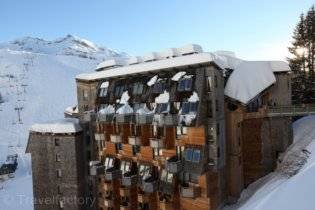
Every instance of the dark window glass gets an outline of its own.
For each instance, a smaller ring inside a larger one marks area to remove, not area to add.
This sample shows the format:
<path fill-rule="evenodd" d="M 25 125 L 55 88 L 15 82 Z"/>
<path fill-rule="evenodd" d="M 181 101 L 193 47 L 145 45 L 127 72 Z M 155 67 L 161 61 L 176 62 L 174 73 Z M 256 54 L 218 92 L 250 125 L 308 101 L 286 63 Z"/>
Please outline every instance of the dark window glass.
<path fill-rule="evenodd" d="M 101 88 L 100 90 L 99 97 L 106 97 L 108 90 L 108 88 Z"/>
<path fill-rule="evenodd" d="M 190 103 L 190 112 L 197 112 L 198 105 L 197 101 L 196 103 Z"/>
<path fill-rule="evenodd" d="M 60 140 L 56 138 L 55 141 L 55 146 L 60 146 Z"/>
<path fill-rule="evenodd" d="M 186 161 L 191 161 L 193 157 L 193 150 L 189 148 L 185 150 L 187 151 L 186 152 L 185 157 Z"/>
<path fill-rule="evenodd" d="M 200 155 L 200 150 L 194 150 L 193 155 L 193 160 L 192 161 L 196 163 L 199 163 L 200 161 L 201 153 Z"/>
<path fill-rule="evenodd" d="M 192 78 L 183 78 L 185 79 L 181 79 L 179 82 L 177 90 L 180 92 L 188 91 L 192 91 Z"/>
<path fill-rule="evenodd" d="M 124 90 L 124 86 L 122 85 L 118 85 L 117 87 L 116 85 L 115 92 L 115 97 L 117 98 L 121 97 L 122 94 Z"/>
<path fill-rule="evenodd" d="M 190 103 L 188 102 L 184 102 L 182 106 L 182 113 L 180 113 L 184 115 L 189 113 L 190 109 Z"/>
<path fill-rule="evenodd" d="M 157 82 L 154 84 L 152 92 L 155 94 L 159 94 L 163 93 L 166 87 L 165 82 L 166 81 L 161 81 Z"/>
<path fill-rule="evenodd" d="M 160 114 L 167 113 L 168 111 L 168 103 L 160 103 L 162 104 L 157 104 L 157 106 L 155 112 L 155 113 Z"/>
<path fill-rule="evenodd" d="M 141 95 L 143 91 L 143 84 L 139 82 L 135 83 L 134 82 L 133 89 L 133 95 Z"/>

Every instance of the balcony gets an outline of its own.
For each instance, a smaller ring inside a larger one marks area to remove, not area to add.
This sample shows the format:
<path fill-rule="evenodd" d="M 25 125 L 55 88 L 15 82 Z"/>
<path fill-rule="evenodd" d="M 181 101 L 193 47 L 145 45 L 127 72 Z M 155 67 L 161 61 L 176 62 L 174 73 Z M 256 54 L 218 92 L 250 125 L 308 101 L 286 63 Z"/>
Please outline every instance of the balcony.
<path fill-rule="evenodd" d="M 140 137 L 132 136 L 128 138 L 128 144 L 135 146 L 141 146 L 141 141 Z"/>
<path fill-rule="evenodd" d="M 116 143 L 121 143 L 122 142 L 122 138 L 121 135 L 119 135 L 111 134 L 110 137 L 110 141 L 113 143 L 118 144 Z"/>
<path fill-rule="evenodd" d="M 152 193 L 156 191 L 157 191 L 158 187 L 158 181 L 152 177 L 150 177 L 148 178 L 142 182 L 142 190 L 146 193 Z"/>
<path fill-rule="evenodd" d="M 113 167 L 112 168 L 106 169 L 105 174 L 105 180 L 108 181 L 113 181 L 113 180 L 121 178 L 121 172 L 120 170 Z"/>
<path fill-rule="evenodd" d="M 173 210 L 173 206 L 172 203 L 168 202 L 164 200 L 162 201 L 160 201 L 160 205 L 159 205 L 161 210 Z"/>
<path fill-rule="evenodd" d="M 150 201 L 149 195 L 145 194 L 138 194 L 138 202 L 143 204 L 151 202 Z"/>
<path fill-rule="evenodd" d="M 135 120 L 137 124 L 141 125 L 148 124 L 152 124 L 153 120 L 153 114 L 137 114 Z"/>
<path fill-rule="evenodd" d="M 182 171 L 183 167 L 183 163 L 182 162 L 177 156 L 174 156 L 170 158 L 166 161 L 166 168 L 168 172 L 173 173 L 180 173 L 178 172 Z"/>
<path fill-rule="evenodd" d="M 162 139 L 152 138 L 150 140 L 150 147 L 155 148 L 160 148 L 160 149 L 164 147 L 164 143 Z"/>
<path fill-rule="evenodd" d="M 121 124 L 126 123 L 132 123 L 134 120 L 134 115 L 132 114 L 116 114 L 115 116 L 116 118 L 116 122 Z"/>
<path fill-rule="evenodd" d="M 130 195 L 130 189 L 129 188 L 121 187 L 120 190 L 120 196 L 123 197 L 129 197 Z"/>
<path fill-rule="evenodd" d="M 115 204 L 114 201 L 106 198 L 104 200 L 104 206 L 109 208 L 113 208 Z"/>
<path fill-rule="evenodd" d="M 120 206 L 120 210 L 130 210 L 131 208 L 130 204 L 128 203 L 126 204 L 121 204 Z"/>
<path fill-rule="evenodd" d="M 114 114 L 98 114 L 98 121 L 103 122 L 113 122 L 114 118 Z"/>
<path fill-rule="evenodd" d="M 105 166 L 103 165 L 102 164 L 100 161 L 91 161 L 90 164 L 90 175 L 93 176 L 100 175 L 104 175 L 105 171 Z"/>
<path fill-rule="evenodd" d="M 178 115 L 172 114 L 167 114 L 164 118 L 164 125 L 167 126 L 177 126 L 179 121 L 179 119 Z"/>
<path fill-rule="evenodd" d="M 98 141 L 104 141 L 105 139 L 105 134 L 103 133 L 95 133 L 95 140 Z"/>
<path fill-rule="evenodd" d="M 124 175 L 123 176 L 121 182 L 122 185 L 126 187 L 130 187 L 136 185 L 138 180 L 138 179 L 137 175 L 132 175 L 126 174 Z"/>
<path fill-rule="evenodd" d="M 200 197 L 201 193 L 201 188 L 198 186 L 193 184 L 189 184 L 186 186 L 181 186 L 180 193 L 181 191 L 181 196 L 187 198 L 193 198 L 193 199 L 197 197 Z"/>

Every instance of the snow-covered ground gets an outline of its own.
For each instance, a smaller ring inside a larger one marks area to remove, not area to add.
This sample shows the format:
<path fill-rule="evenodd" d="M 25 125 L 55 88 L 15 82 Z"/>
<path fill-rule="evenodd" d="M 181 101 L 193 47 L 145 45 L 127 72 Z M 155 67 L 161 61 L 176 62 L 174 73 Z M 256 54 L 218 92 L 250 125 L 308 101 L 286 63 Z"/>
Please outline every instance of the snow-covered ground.
<path fill-rule="evenodd" d="M 235 209 L 246 210 L 297 210 L 295 209 L 306 210 L 315 209 L 314 200 L 314 195 L 315 183 L 314 179 L 315 175 L 315 116 L 308 116 L 296 121 L 293 126 L 294 138 L 294 142 L 283 157 L 282 161 L 279 165 L 276 171 L 257 181 L 248 187 L 242 194 L 242 196 L 238 204 L 233 206 L 229 206 L 224 209 L 229 210 Z"/>
<path fill-rule="evenodd" d="M 4 162 L 7 155 L 19 153 L 19 167 L 15 178 L 4 183 L 4 188 L 2 190 L 0 182 L 0 210 L 11 210 L 22 209 L 29 210 L 33 209 L 32 205 L 16 202 L 18 195 L 32 197 L 32 184 L 30 168 L 29 157 L 24 154 L 28 137 L 28 130 L 32 124 L 63 118 L 63 113 L 66 107 L 75 105 L 76 99 L 75 76 L 81 73 L 90 72 L 103 60 L 118 57 L 125 57 L 125 54 L 120 54 L 112 50 L 98 46 L 89 41 L 68 35 L 69 36 L 52 41 L 46 41 L 41 39 L 28 37 L 20 39 L 7 43 L 0 43 L 0 92 L 5 102 L 0 104 L 0 165 Z M 9 199 L 14 198 L 10 206 L 5 204 L 7 196 Z M 20 112 L 20 120 L 17 113 Z"/>

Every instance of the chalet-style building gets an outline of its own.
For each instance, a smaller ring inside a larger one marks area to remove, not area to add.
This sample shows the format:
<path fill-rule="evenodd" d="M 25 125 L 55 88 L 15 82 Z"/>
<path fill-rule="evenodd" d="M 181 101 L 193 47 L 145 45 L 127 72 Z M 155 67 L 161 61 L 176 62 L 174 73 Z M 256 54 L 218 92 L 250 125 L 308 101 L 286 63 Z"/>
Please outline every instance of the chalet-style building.
<path fill-rule="evenodd" d="M 77 167 L 84 168 L 81 181 L 83 185 L 81 194 L 96 199 L 90 206 L 86 205 L 85 209 L 109 210 L 130 210 L 137 209 L 150 210 L 193 209 L 212 210 L 219 209 L 224 205 L 236 202 L 245 187 L 274 169 L 278 155 L 291 144 L 291 117 L 271 117 L 270 107 L 291 106 L 291 90 L 290 69 L 284 61 L 243 61 L 226 52 L 204 53 L 199 45 L 188 45 L 181 48 L 173 48 L 157 53 L 151 53 L 141 57 L 134 57 L 124 60 L 110 60 L 102 62 L 93 73 L 81 74 L 76 77 L 78 104 L 76 108 L 68 108 L 65 113 L 66 118 L 79 118 L 82 135 L 75 135 L 75 139 L 81 136 L 81 151 L 73 148 L 83 160 Z M 36 145 L 40 137 L 31 130 L 28 151 L 36 156 L 31 160 L 40 167 L 44 160 L 38 157 Z M 41 185 L 42 179 L 36 180 L 36 176 L 45 176 L 46 170 L 34 169 L 34 189 Z M 40 136 L 42 142 L 49 141 L 55 134 Z M 63 162 L 70 167 L 76 163 Z M 54 164 L 44 166 L 54 168 Z"/>

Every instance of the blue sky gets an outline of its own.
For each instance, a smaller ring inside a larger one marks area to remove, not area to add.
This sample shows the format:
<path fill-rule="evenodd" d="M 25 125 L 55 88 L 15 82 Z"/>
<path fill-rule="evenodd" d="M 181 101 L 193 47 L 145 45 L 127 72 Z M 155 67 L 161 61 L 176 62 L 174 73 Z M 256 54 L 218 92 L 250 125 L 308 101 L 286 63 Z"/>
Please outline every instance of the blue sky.
<path fill-rule="evenodd" d="M 196 43 L 202 45 L 205 51 L 227 50 L 234 51 L 240 57 L 247 59 L 284 59 L 287 54 L 287 47 L 291 39 L 292 33 L 301 12 L 305 11 L 313 5 L 315 0 L 176 0 L 0 0 L 0 42 L 8 41 L 25 36 L 33 36 L 51 40 L 71 34 L 90 40 L 98 44 L 129 53 L 133 55 L 139 55 L 152 51 L 158 51 L 165 48 L 181 46 L 187 43 Z"/>

